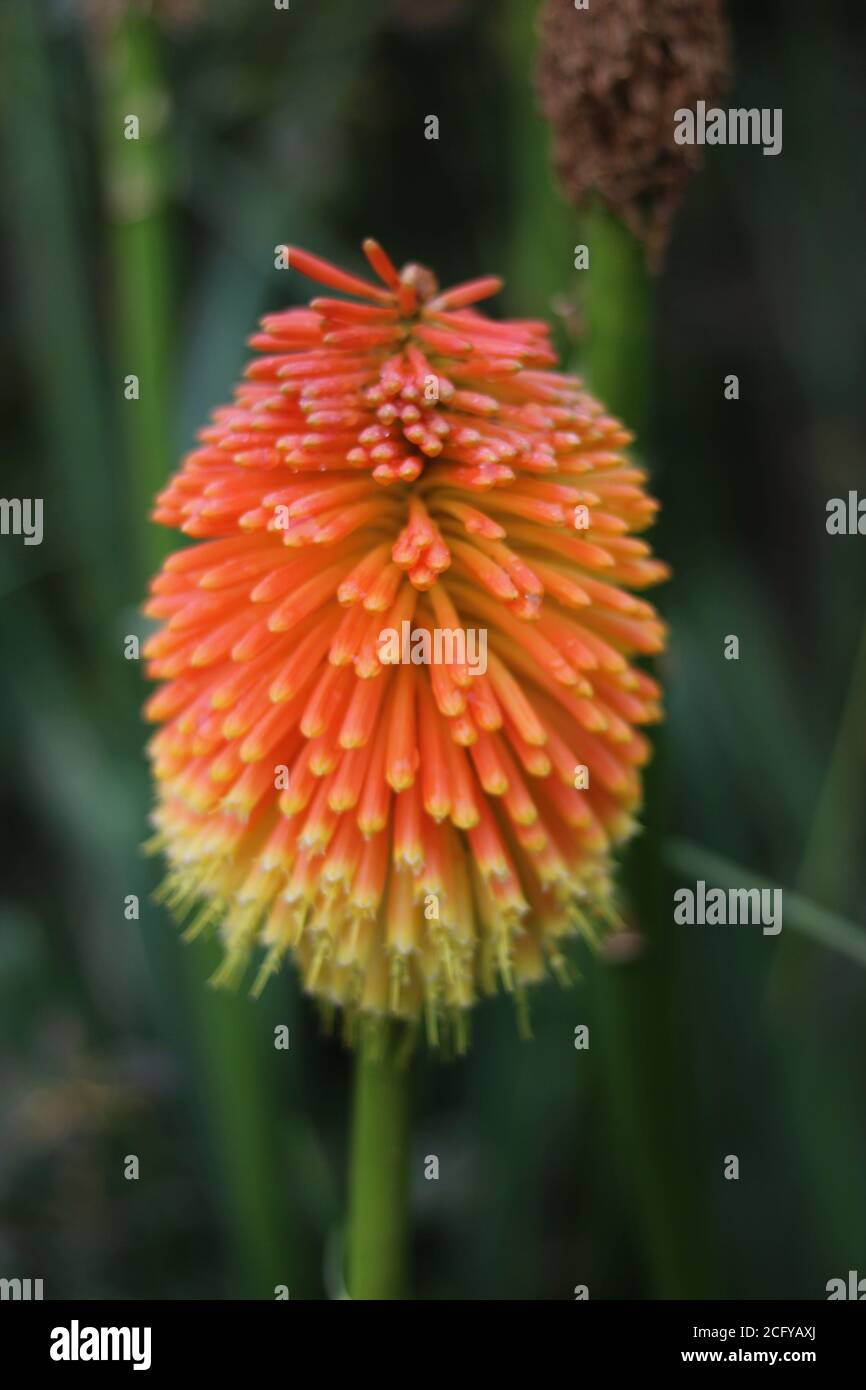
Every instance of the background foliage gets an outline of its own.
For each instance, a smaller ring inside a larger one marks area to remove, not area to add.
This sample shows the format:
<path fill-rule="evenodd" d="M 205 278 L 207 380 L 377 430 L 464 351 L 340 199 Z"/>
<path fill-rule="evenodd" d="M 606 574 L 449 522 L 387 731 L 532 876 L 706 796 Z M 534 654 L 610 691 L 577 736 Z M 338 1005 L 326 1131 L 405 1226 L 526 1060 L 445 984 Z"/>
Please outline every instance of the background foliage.
<path fill-rule="evenodd" d="M 444 282 L 500 271 L 509 281 L 495 312 L 555 315 L 562 354 L 593 369 L 591 273 L 571 268 L 579 222 L 555 193 L 529 85 L 534 0 L 293 0 L 288 14 L 237 0 L 157 4 L 153 21 L 108 1 L 8 0 L 0 20 L 4 173 L 0 395 L 5 422 L 3 495 L 45 498 L 45 544 L 0 540 L 0 737 L 5 858 L 0 913 L 0 1274 L 44 1277 L 47 1297 L 268 1297 L 281 1282 L 296 1296 L 341 1296 L 348 1059 L 284 972 L 258 1003 L 205 990 L 209 947 L 183 945 L 151 896 L 159 870 L 141 855 L 149 796 L 142 755 L 140 670 L 122 657 L 123 634 L 143 630 L 135 605 L 167 539 L 145 523 L 148 500 L 214 405 L 227 398 L 257 316 L 308 291 L 272 265 L 274 245 L 292 241 L 357 269 L 361 237 L 375 234 L 396 259 L 430 263 Z M 736 1 L 733 104 L 784 108 L 784 153 L 772 159 L 753 148 L 713 149 L 676 228 L 664 273 L 653 286 L 654 338 L 646 360 L 652 416 L 639 442 L 664 509 L 653 539 L 676 575 L 659 597 L 674 634 L 663 664 L 669 711 L 650 784 L 645 833 L 624 873 L 649 950 L 631 965 L 581 959 L 582 985 L 535 996 L 532 1044 L 520 1042 L 507 1000 L 477 1010 L 468 1060 L 424 1059 L 418 1069 L 412 1156 L 413 1288 L 422 1298 L 568 1298 L 580 1282 L 596 1297 L 823 1297 L 826 1280 L 866 1263 L 863 866 L 866 789 L 864 539 L 825 534 L 825 501 L 863 485 L 866 282 L 862 268 L 864 23 L 861 5 Z M 725 876 L 744 887 L 765 880 L 786 890 L 786 927 L 777 939 L 746 928 L 671 928 L 672 887 Z M 151 116 L 137 146 L 120 138 L 126 112 Z M 142 400 L 123 403 L 126 373 L 141 374 Z M 142 922 L 124 921 L 123 897 L 141 895 Z M 291 1051 L 274 1052 L 273 1027 L 290 1025 Z M 440 1156 L 440 1182 L 423 1181 L 424 1155 Z M 723 1181 L 724 1155 L 740 1156 L 740 1182 Z M 723 400 L 723 377 L 740 375 L 740 401 Z M 739 634 L 740 661 L 722 660 L 723 638 Z M 576 1024 L 590 1024 L 590 1051 L 573 1050 Z M 140 1156 L 141 1180 L 123 1180 L 123 1157 Z M 422 138 L 428 113 L 440 116 L 440 140 Z"/>

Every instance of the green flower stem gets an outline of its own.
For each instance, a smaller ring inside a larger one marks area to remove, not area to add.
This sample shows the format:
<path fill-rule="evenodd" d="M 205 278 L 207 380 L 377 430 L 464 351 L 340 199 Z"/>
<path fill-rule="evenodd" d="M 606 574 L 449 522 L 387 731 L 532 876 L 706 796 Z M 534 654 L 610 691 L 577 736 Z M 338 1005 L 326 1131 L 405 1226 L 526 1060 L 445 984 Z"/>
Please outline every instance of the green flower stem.
<path fill-rule="evenodd" d="M 393 1029 L 389 1035 L 364 1034 L 359 1041 L 355 1065 L 349 1188 L 348 1260 L 348 1292 L 353 1299 L 392 1300 L 405 1297 L 408 1236 L 408 1214 L 409 1066 L 395 1054 Z"/>
<path fill-rule="evenodd" d="M 641 1251 L 655 1295 L 666 1297 L 699 1297 L 714 1293 L 704 1203 L 694 1175 L 703 1166 L 696 1139 L 697 1127 L 678 997 L 675 942 L 662 856 L 664 833 L 664 762 L 661 736 L 657 734 L 655 758 L 646 775 L 643 832 L 630 851 L 625 876 L 626 889 L 648 947 L 643 959 L 614 969 L 599 961 L 589 976 L 602 1037 L 605 1092 L 610 1110 L 608 1142 L 623 1155 L 622 1174 Z M 531 79 L 537 7 L 522 0 L 508 0 L 508 44 L 517 77 L 514 94 L 515 216 L 511 237 L 509 296 L 516 312 L 531 314 L 554 294 L 578 295 L 587 336 L 579 367 L 595 395 L 637 435 L 636 452 L 643 450 L 650 421 L 652 293 L 642 250 L 625 225 L 598 205 L 589 208 L 577 229 L 572 212 L 556 192 L 550 174 L 550 132 L 536 111 Z M 589 269 L 572 270 L 573 246 L 583 242 L 590 248 Z"/>
<path fill-rule="evenodd" d="M 133 538 L 133 580 L 135 597 L 172 544 L 167 530 L 147 523 L 156 493 L 164 485 L 172 466 L 170 422 L 172 411 L 170 384 L 174 379 L 172 237 L 167 204 L 170 156 L 169 120 L 170 96 L 163 78 L 159 40 L 151 17 L 133 7 L 117 20 L 107 20 L 103 63 L 104 125 L 103 148 L 106 196 L 115 273 L 116 378 L 111 381 L 119 406 L 129 470 L 125 497 Z M 121 394 L 129 374 L 138 377 L 138 399 L 125 399 Z M 140 122 L 136 138 L 128 138 L 130 119 Z"/>
<path fill-rule="evenodd" d="M 124 498 L 131 536 L 129 579 L 131 598 L 138 603 L 148 578 L 177 539 L 148 520 L 155 493 L 164 485 L 172 465 L 171 423 L 173 410 L 175 296 L 169 195 L 171 155 L 170 94 L 164 78 L 159 34 L 149 14 L 131 7 L 117 19 L 108 18 L 100 52 L 104 126 L 103 149 L 116 304 L 116 343 L 112 384 L 119 407 L 126 449 Z M 222 1197 L 221 1210 L 235 1269 L 235 1288 L 242 1296 L 273 1299 L 275 1285 L 288 1285 L 291 1298 L 307 1292 L 282 1158 L 281 1103 L 265 1011 L 244 998 L 209 989 L 206 982 L 220 955 L 214 948 L 188 948 L 169 937 L 170 928 L 149 909 L 141 918 L 146 945 L 160 994 L 177 992 L 185 1021 L 185 1042 Z M 131 374 L 139 377 L 138 399 L 123 399 L 124 379 Z M 139 118 L 138 139 L 125 138 L 130 115 Z M 293 1062 L 283 1061 L 282 1084 Z"/>
<path fill-rule="evenodd" d="M 645 938 L 645 952 L 638 961 L 612 968 L 602 965 L 594 972 L 610 1088 L 612 1121 L 625 1161 L 625 1175 L 632 1193 L 644 1257 L 656 1296 L 669 1298 L 708 1297 L 715 1293 L 707 1244 L 708 1226 L 704 1195 L 694 1173 L 702 1166 L 695 1102 L 688 1070 L 688 1047 L 681 1010 L 671 909 L 663 860 L 666 789 L 663 732 L 659 732 L 653 761 L 646 773 L 642 832 L 627 854 L 624 878 L 627 899 L 633 904 L 637 927 Z M 637 435 L 636 453 L 643 452 L 650 423 L 652 293 L 641 246 L 622 222 L 598 205 L 588 210 L 581 234 L 590 251 L 583 304 L 588 335 L 582 365 L 592 392 Z"/>
<path fill-rule="evenodd" d="M 274 1052 L 273 1021 L 284 1022 L 285 1012 L 266 997 L 254 1003 L 242 993 L 207 986 L 207 970 L 217 968 L 222 954 L 216 942 L 180 948 L 185 954 L 193 1052 L 196 1061 L 203 1122 L 215 1154 L 215 1171 L 231 1259 L 236 1273 L 236 1285 L 247 1298 L 274 1299 L 276 1286 L 287 1285 L 291 1299 L 309 1297 L 316 1287 L 308 1269 L 312 1254 L 300 1225 L 298 1206 L 288 1196 L 289 1189 L 299 1187 L 298 1175 L 286 1166 L 299 1150 L 292 1142 L 280 1090 L 297 1075 L 289 1052 Z"/>
<path fill-rule="evenodd" d="M 582 224 L 584 239 L 589 249 L 589 270 L 585 272 L 586 366 L 593 393 L 637 434 L 639 451 L 649 424 L 652 295 L 642 247 L 624 223 L 597 203 L 589 210 Z"/>

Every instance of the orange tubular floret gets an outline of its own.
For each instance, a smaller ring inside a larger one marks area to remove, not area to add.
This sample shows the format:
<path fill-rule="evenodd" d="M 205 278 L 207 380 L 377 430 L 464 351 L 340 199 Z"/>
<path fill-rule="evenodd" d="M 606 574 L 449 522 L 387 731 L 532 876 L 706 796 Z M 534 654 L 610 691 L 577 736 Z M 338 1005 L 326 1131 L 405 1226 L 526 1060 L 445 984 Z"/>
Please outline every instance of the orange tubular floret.
<path fill-rule="evenodd" d="M 266 315 L 250 342 L 254 355 L 230 405 L 218 409 L 155 504 L 154 519 L 196 539 L 168 559 L 153 582 L 146 612 L 161 625 L 145 645 L 148 675 L 163 683 L 147 702 L 146 717 L 157 725 L 149 749 L 157 784 L 156 839 L 170 861 L 166 898 L 183 909 L 203 899 L 198 921 L 219 923 L 227 954 L 225 976 L 242 969 L 252 945 L 266 948 L 256 987 L 292 952 L 307 990 L 352 1012 L 411 1018 L 423 1010 L 432 1037 L 498 981 L 514 991 L 561 966 L 561 940 L 595 913 L 609 922 L 613 850 L 635 827 L 649 745 L 639 728 L 660 718 L 660 688 L 636 663 L 662 649 L 667 633 L 653 606 L 636 593 L 668 575 L 642 536 L 657 512 L 643 473 L 623 452 L 632 438 L 574 379 L 557 372 L 546 326 L 538 321 L 498 322 L 474 307 L 500 289 L 499 278 L 484 275 L 440 292 L 432 273 L 413 263 L 399 271 L 378 243 L 368 238 L 363 249 L 377 284 L 291 247 L 288 267 L 328 288 L 307 306 Z"/>

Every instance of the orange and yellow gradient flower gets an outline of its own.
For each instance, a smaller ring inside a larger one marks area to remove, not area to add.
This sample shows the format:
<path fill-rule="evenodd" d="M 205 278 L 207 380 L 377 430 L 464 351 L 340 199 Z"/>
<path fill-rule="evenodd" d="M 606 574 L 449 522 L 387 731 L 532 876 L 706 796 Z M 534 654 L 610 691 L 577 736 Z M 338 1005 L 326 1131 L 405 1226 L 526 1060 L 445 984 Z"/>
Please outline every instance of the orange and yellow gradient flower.
<path fill-rule="evenodd" d="M 290 952 L 312 994 L 355 1015 L 425 1017 L 433 1040 L 443 1019 L 459 1024 L 478 993 L 501 985 L 517 994 L 550 971 L 564 977 L 563 940 L 612 917 L 612 849 L 634 830 L 649 743 L 637 729 L 659 717 L 658 685 L 632 659 L 661 650 L 665 631 L 652 605 L 632 593 L 665 578 L 666 569 L 637 536 L 655 517 L 642 470 L 622 453 L 631 435 L 570 377 L 559 373 L 543 322 L 494 322 L 473 307 L 501 287 L 491 276 L 441 292 L 431 272 L 414 264 L 399 272 L 372 239 L 363 246 L 381 287 L 291 248 L 290 267 L 353 299 L 327 297 L 265 318 L 250 345 L 257 351 L 231 406 L 220 408 L 156 503 L 155 520 L 196 540 L 166 560 L 146 609 L 163 624 L 147 643 L 148 674 L 163 683 L 147 704 L 147 716 L 161 725 L 149 745 L 158 792 L 155 842 L 170 862 L 164 897 L 178 911 L 196 910 L 191 932 L 217 924 L 227 953 L 219 978 L 235 978 L 261 947 L 257 989 Z M 398 634 L 402 661 L 383 658 L 384 634 Z M 467 634 L 486 659 L 469 666 Z"/>

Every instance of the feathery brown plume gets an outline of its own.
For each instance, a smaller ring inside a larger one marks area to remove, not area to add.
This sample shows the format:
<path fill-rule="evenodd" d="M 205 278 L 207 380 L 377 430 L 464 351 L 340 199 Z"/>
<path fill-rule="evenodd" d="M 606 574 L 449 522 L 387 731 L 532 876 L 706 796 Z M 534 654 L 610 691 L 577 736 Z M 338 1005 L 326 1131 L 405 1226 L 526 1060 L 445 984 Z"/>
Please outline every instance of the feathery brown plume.
<path fill-rule="evenodd" d="M 579 206 L 592 191 L 643 240 L 650 265 L 658 266 L 668 240 L 672 218 L 692 173 L 700 165 L 701 148 L 674 143 L 674 111 L 702 99 L 712 106 L 727 87 L 731 40 L 720 0 L 595 0 L 588 10 L 576 10 L 572 0 L 548 0 L 540 16 L 541 42 L 536 78 L 540 105 L 554 132 L 554 163 L 568 196 Z"/>

